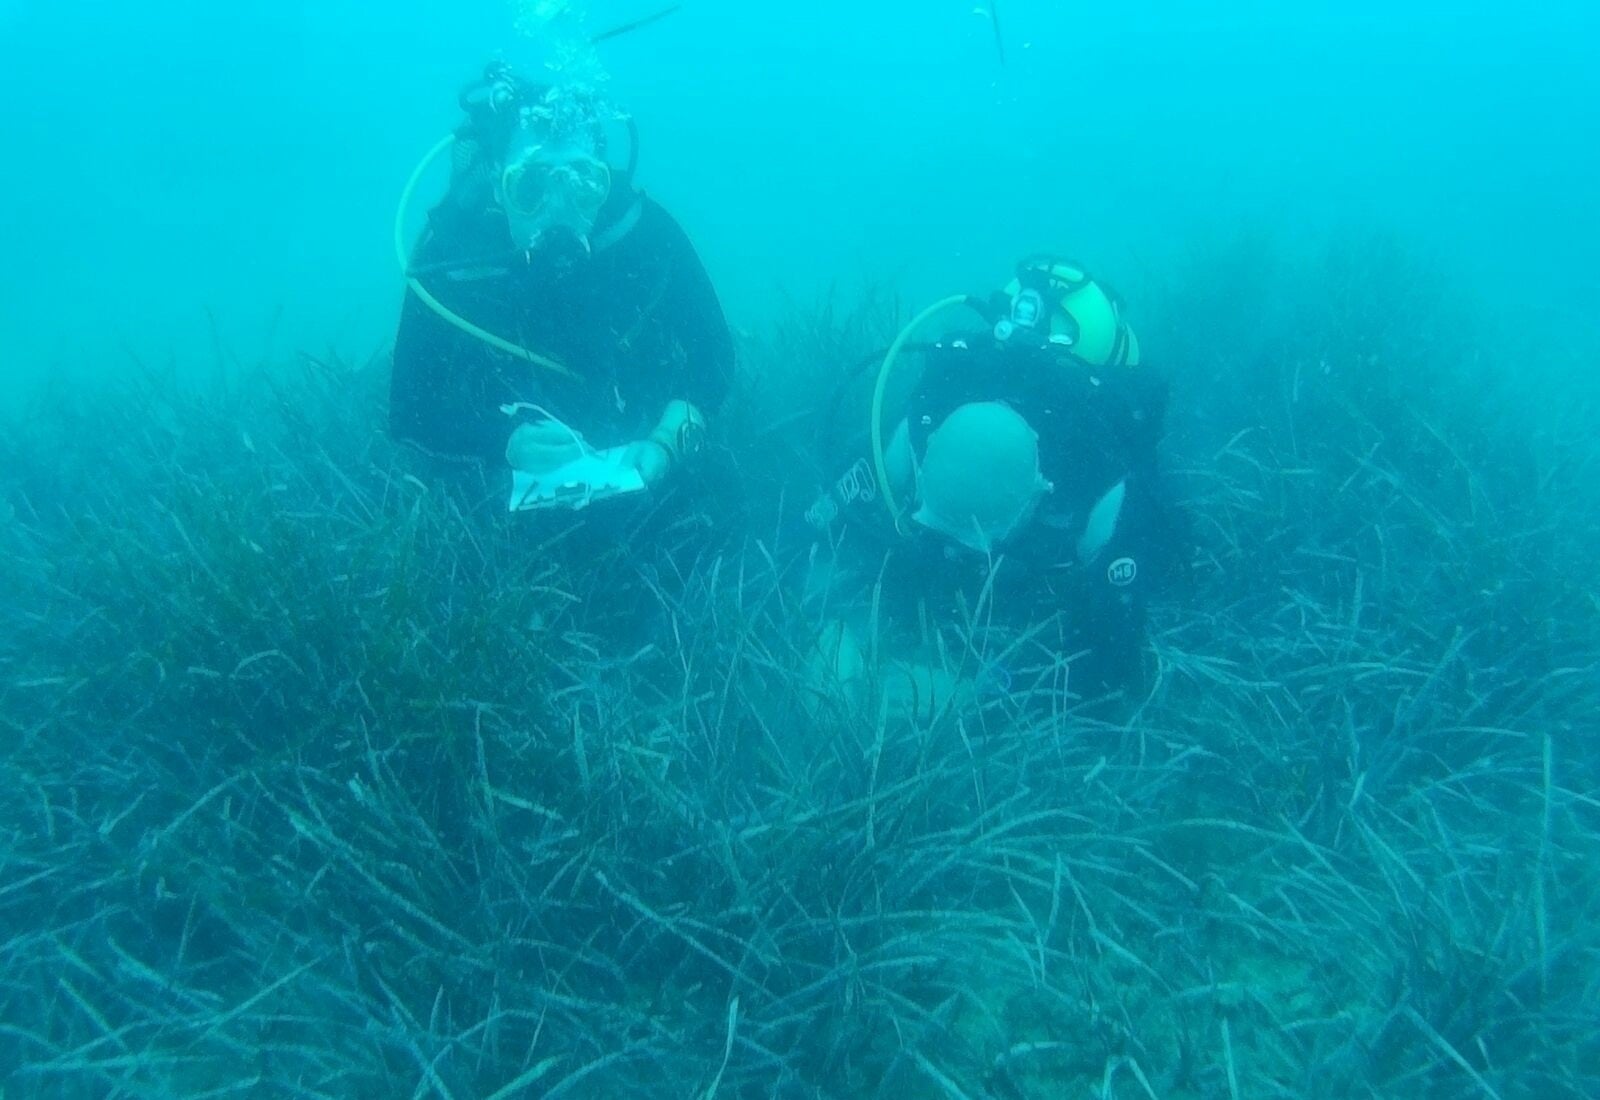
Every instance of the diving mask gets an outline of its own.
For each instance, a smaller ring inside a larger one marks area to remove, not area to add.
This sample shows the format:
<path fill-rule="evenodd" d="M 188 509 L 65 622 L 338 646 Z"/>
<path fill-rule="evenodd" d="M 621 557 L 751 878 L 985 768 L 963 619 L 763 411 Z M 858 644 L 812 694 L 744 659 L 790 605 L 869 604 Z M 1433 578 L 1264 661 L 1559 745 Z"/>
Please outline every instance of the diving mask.
<path fill-rule="evenodd" d="M 508 162 L 501 175 L 498 189 L 500 202 L 510 224 L 513 237 L 520 248 L 534 249 L 554 230 L 565 230 L 586 245 L 612 187 L 610 166 L 593 155 L 577 150 L 552 150 L 535 145 Z"/>

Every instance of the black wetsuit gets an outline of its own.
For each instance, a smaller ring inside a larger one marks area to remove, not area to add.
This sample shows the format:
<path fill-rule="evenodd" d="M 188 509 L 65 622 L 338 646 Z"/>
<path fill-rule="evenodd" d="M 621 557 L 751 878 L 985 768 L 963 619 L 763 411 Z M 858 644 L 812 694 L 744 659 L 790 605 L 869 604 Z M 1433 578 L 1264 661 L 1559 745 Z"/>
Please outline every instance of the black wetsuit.
<path fill-rule="evenodd" d="M 495 348 L 452 324 L 408 291 L 405 297 L 394 354 L 390 407 L 392 436 L 438 457 L 476 459 L 504 470 L 504 450 L 516 423 L 501 408 L 520 402 L 538 404 L 576 429 L 597 448 L 620 445 L 647 436 L 671 399 L 687 400 L 708 416 L 726 397 L 734 367 L 731 336 L 714 289 L 686 234 L 663 208 L 638 192 L 626 190 L 611 197 L 596 227 L 592 255 L 514 252 L 505 216 L 493 208 L 452 195 L 431 212 L 428 227 L 414 255 L 412 269 L 430 294 L 469 323 L 563 365 L 577 377 L 566 378 Z"/>
<path fill-rule="evenodd" d="M 927 351 L 924 371 L 904 410 L 913 452 L 919 462 L 931 434 L 959 405 L 1000 400 L 1017 410 L 1039 434 L 1041 475 L 1051 483 L 1025 527 L 986 558 L 912 522 L 913 502 L 897 536 L 886 527 L 887 512 L 863 477 L 868 467 L 860 463 L 831 492 L 832 502 L 820 511 L 867 520 L 859 526 L 880 536 L 856 539 L 858 554 L 892 559 L 880 572 L 885 609 L 903 616 L 963 599 L 972 607 L 979 592 L 990 585 L 994 612 L 1016 630 L 1043 625 L 1039 640 L 1072 661 L 1071 690 L 1087 696 L 1138 683 L 1142 674 L 1147 599 L 1151 591 L 1173 575 L 1182 552 L 1176 517 L 1161 488 L 1156 453 L 1165 414 L 1166 386 L 1146 367 L 1097 369 L 1059 349 L 999 344 L 988 335 L 948 341 Z M 1120 485 L 1121 505 L 1105 540 L 1083 541 L 1091 512 Z"/>

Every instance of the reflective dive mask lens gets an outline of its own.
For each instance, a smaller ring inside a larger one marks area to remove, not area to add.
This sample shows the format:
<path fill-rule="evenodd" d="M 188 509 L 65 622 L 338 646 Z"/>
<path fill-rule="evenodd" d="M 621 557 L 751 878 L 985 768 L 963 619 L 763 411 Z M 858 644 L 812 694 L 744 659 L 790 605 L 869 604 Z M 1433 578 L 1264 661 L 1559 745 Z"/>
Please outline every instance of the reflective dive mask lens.
<path fill-rule="evenodd" d="M 601 161 L 588 156 L 565 159 L 543 159 L 535 155 L 514 162 L 506 167 L 501 180 L 501 192 L 507 213 L 514 218 L 530 218 L 545 214 L 565 212 L 592 224 L 609 194 L 611 178 L 608 166 Z"/>

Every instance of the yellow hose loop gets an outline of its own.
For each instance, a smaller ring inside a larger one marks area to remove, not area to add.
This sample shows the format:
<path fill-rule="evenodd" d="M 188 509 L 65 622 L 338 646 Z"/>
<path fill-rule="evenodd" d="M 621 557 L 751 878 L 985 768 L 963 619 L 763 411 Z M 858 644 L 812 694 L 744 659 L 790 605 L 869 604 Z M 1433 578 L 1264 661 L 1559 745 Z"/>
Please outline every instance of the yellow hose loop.
<path fill-rule="evenodd" d="M 427 152 L 411 174 L 400 196 L 394 223 L 394 242 L 397 261 L 412 293 L 439 316 L 458 329 L 507 354 L 541 368 L 568 378 L 577 379 L 576 373 L 557 361 L 537 354 L 521 346 L 496 335 L 466 320 L 439 301 L 423 286 L 420 280 L 410 275 L 404 232 L 405 216 L 409 210 L 414 193 L 424 173 L 456 140 L 452 133 L 441 139 Z"/>
<path fill-rule="evenodd" d="M 906 343 L 917 329 L 937 314 L 955 306 L 968 304 L 968 295 L 952 295 L 934 303 L 915 316 L 900 332 L 888 350 L 878 376 L 873 394 L 871 414 L 871 443 L 875 474 L 878 481 L 881 496 L 897 530 L 901 523 L 901 512 L 888 478 L 883 441 L 882 409 L 888 383 L 896 361 Z"/>

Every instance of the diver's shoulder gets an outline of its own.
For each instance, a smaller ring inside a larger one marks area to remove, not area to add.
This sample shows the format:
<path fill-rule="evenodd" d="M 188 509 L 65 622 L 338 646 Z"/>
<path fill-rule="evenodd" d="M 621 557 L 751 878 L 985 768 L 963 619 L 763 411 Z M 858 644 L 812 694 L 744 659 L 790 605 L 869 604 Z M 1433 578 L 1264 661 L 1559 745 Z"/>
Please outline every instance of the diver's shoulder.
<path fill-rule="evenodd" d="M 665 206 L 642 191 L 638 191 L 632 211 L 628 216 L 631 225 L 621 243 L 620 255 L 624 263 L 652 270 L 691 277 L 703 277 L 704 266 L 693 240 L 681 223 Z"/>
<path fill-rule="evenodd" d="M 635 193 L 638 211 L 635 234 L 642 238 L 656 240 L 679 240 L 687 242 L 689 237 L 681 222 L 659 201 L 641 189 Z"/>

